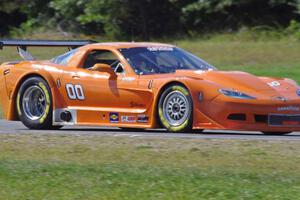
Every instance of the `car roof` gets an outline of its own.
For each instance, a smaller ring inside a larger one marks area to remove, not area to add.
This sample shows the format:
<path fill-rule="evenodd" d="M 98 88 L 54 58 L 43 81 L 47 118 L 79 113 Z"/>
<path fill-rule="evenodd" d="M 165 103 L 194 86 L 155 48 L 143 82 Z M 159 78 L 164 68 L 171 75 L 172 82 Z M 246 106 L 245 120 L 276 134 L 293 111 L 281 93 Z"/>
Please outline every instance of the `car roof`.
<path fill-rule="evenodd" d="M 174 45 L 167 44 L 161 43 L 142 42 L 110 42 L 108 43 L 98 43 L 90 44 L 85 46 L 83 46 L 88 48 L 91 47 L 95 48 L 100 47 L 98 48 L 105 47 L 112 48 L 116 49 L 125 48 L 144 47 L 154 47 L 152 46 L 159 47 L 174 47 Z"/>

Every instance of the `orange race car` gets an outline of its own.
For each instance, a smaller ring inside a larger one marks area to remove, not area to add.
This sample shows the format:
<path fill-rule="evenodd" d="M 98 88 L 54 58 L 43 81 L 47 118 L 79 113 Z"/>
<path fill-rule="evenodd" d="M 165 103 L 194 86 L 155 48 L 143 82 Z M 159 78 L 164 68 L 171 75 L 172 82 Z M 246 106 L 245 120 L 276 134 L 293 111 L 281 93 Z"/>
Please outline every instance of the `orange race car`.
<path fill-rule="evenodd" d="M 7 62 L 0 66 L 1 99 L 4 115 L 7 120 L 21 120 L 26 127 L 33 129 L 53 129 L 68 125 L 111 126 L 125 128 L 138 128 L 142 129 L 163 127 L 172 132 L 188 132 L 193 130 L 218 129 L 260 131 L 266 134 L 285 134 L 295 131 L 300 131 L 300 88 L 295 81 L 284 78 L 259 77 L 243 72 L 237 72 L 219 71 L 208 63 L 190 53 L 172 45 L 153 43 L 94 43 L 90 41 L 41 41 L 8 40 L 0 42 L 0 47 L 11 46 L 17 46 L 20 54 L 26 61 Z M 50 60 L 36 61 L 25 49 L 29 46 L 52 46 L 69 47 L 71 51 Z"/>

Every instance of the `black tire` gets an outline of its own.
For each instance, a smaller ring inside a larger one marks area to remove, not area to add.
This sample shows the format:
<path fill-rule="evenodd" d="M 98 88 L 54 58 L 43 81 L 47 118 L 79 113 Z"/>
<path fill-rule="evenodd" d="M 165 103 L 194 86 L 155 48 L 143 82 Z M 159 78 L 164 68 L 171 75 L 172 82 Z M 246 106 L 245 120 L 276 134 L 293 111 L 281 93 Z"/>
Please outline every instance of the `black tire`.
<path fill-rule="evenodd" d="M 165 128 L 170 132 L 191 132 L 192 130 L 193 118 L 193 102 L 190 94 L 188 90 L 184 87 L 180 85 L 174 84 L 176 85 L 171 85 L 164 90 L 161 95 L 159 99 L 158 106 L 158 114 L 160 121 L 164 128 Z M 180 98 L 179 103 L 176 104 L 176 102 L 171 105 L 171 101 L 176 98 Z M 186 112 L 184 112 L 183 117 L 178 116 L 178 113 L 182 114 L 183 110 L 184 110 L 184 106 L 186 106 Z M 167 113 L 166 108 L 167 104 L 169 105 L 168 110 L 172 110 Z M 179 117 L 179 120 L 175 119 Z M 174 97 L 171 96 L 173 95 Z M 171 122 L 173 121 L 174 123 Z"/>
<path fill-rule="evenodd" d="M 199 132 L 199 134 L 202 133 L 203 133 L 204 129 L 192 129 L 192 131 L 191 129 L 189 133 L 194 134 L 198 134 Z"/>
<path fill-rule="evenodd" d="M 45 80 L 39 77 L 31 77 L 24 81 L 20 87 L 17 96 L 16 102 L 16 106 L 19 118 L 25 126 L 31 129 L 58 129 L 62 127 L 58 126 L 52 126 L 53 104 L 51 91 L 49 86 Z M 29 96 L 29 100 L 24 100 L 24 95 Z M 32 115 L 33 112 L 40 114 L 38 115 Z M 32 101 L 31 98 L 36 98 Z M 25 101 L 28 103 L 23 102 Z"/>
<path fill-rule="evenodd" d="M 120 127 L 121 130 L 131 132 L 140 132 L 145 130 L 146 129 L 140 128 L 132 128 Z"/>
<path fill-rule="evenodd" d="M 265 135 L 286 135 L 292 133 L 290 132 L 261 132 Z"/>

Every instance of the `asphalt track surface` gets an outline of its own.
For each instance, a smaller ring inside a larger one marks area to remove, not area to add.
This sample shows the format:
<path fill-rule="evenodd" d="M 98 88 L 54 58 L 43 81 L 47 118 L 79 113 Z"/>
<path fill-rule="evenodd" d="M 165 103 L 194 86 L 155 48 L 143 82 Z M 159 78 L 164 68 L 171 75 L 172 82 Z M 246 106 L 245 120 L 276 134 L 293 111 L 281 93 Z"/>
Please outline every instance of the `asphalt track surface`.
<path fill-rule="evenodd" d="M 21 122 L 11 122 L 3 120 L 0 120 L 0 134 L 23 134 L 62 135 L 78 135 L 82 136 L 87 135 L 103 136 L 122 137 L 132 137 L 151 138 L 155 137 L 164 138 L 171 138 L 194 139 L 213 139 L 246 140 L 277 140 L 296 141 L 300 141 L 300 132 L 295 132 L 291 134 L 282 136 L 268 136 L 264 135 L 259 132 L 252 132 L 230 131 L 215 131 L 207 130 L 202 133 L 175 133 L 167 133 L 164 129 L 156 130 L 134 131 L 127 131 L 116 128 L 100 127 L 83 127 L 73 126 L 65 127 L 60 130 L 30 130 L 24 126 Z"/>

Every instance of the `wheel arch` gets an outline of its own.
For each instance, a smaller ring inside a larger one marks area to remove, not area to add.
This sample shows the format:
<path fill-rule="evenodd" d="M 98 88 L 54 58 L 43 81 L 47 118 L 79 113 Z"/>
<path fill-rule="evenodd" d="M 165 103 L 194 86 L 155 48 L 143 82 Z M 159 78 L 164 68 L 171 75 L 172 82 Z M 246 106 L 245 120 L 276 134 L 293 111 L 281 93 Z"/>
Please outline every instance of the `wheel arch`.
<path fill-rule="evenodd" d="M 156 96 L 156 98 L 154 104 L 154 115 L 152 116 L 155 116 L 155 123 L 158 128 L 159 128 L 163 127 L 159 119 L 158 108 L 158 106 L 159 100 L 161 96 L 165 89 L 172 85 L 178 85 L 182 86 L 187 89 L 190 94 L 191 94 L 191 91 L 188 86 L 184 83 L 180 81 L 176 81 L 178 80 L 174 81 L 171 81 L 166 83 L 161 87 L 160 87 Z M 192 111 L 193 113 L 193 110 Z"/>
<path fill-rule="evenodd" d="M 19 90 L 23 82 L 28 79 L 33 77 L 37 77 L 41 78 L 48 83 L 49 87 L 52 88 L 54 84 L 54 80 L 50 79 L 52 78 L 47 78 L 43 75 L 40 75 L 42 74 L 35 72 L 31 72 L 33 73 L 29 73 L 23 76 L 18 80 L 14 89 L 12 93 L 10 106 L 10 110 L 9 111 L 10 115 L 7 117 L 9 118 L 8 120 L 18 121 L 19 120 L 17 112 L 16 103 L 16 98 Z M 52 91 L 51 89 L 51 94 L 53 98 L 53 95 Z"/>

